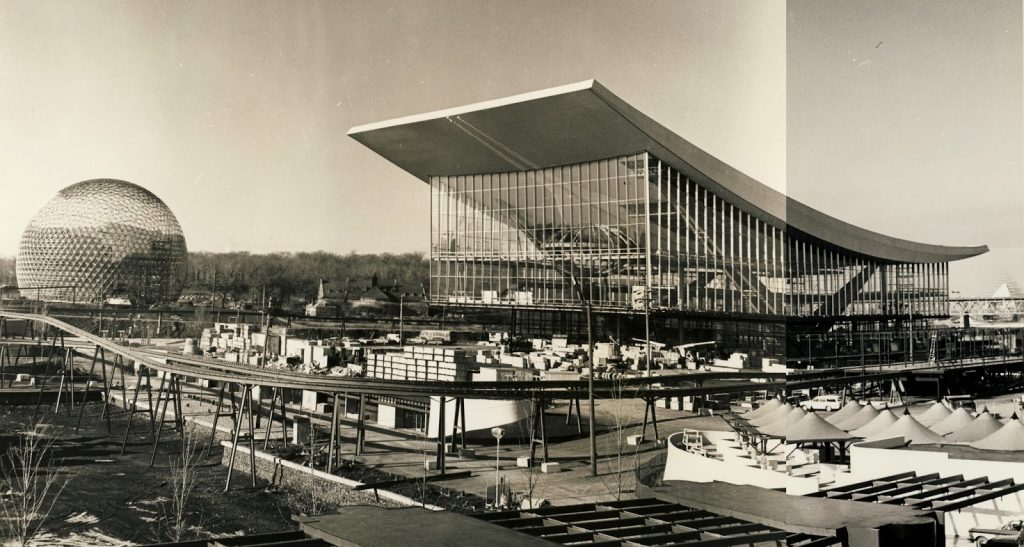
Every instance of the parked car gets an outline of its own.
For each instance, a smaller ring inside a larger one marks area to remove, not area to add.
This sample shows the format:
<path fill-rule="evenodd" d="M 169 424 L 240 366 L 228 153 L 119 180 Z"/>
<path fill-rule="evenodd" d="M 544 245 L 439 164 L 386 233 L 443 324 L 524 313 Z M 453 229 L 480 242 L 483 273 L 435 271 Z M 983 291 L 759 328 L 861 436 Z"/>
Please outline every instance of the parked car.
<path fill-rule="evenodd" d="M 800 407 L 805 410 L 816 410 L 835 411 L 840 409 L 842 405 L 842 398 L 838 395 L 819 395 L 812 399 L 801 402 Z"/>

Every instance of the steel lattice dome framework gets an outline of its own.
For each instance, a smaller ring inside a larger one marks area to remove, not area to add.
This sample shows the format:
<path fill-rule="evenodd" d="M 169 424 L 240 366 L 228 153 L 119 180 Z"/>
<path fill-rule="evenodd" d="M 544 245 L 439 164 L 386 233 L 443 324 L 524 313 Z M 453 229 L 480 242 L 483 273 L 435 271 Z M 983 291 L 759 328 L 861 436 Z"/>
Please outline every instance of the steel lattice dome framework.
<path fill-rule="evenodd" d="M 17 280 L 24 296 L 51 301 L 101 301 L 111 297 L 126 297 L 137 303 L 169 302 L 178 299 L 184 283 L 187 260 L 187 247 L 180 225 L 172 212 L 160 198 L 138 185 L 115 179 L 97 179 L 82 182 L 66 187 L 40 209 L 23 233 L 16 265 Z"/>

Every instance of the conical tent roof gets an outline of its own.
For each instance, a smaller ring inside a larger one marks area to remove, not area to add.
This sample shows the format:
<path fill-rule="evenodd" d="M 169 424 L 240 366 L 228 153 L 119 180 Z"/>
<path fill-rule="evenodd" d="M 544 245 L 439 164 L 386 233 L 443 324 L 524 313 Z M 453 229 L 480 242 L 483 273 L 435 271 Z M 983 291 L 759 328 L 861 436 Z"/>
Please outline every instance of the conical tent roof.
<path fill-rule="evenodd" d="M 1007 424 L 1003 425 L 998 431 L 979 441 L 969 443 L 973 447 L 986 450 L 1017 451 L 1024 450 L 1024 423 L 1019 420 L 1010 420 Z"/>
<path fill-rule="evenodd" d="M 879 412 L 874 406 L 869 403 L 861 407 L 857 414 L 840 422 L 834 424 L 839 428 L 846 431 L 850 431 L 864 426 L 869 423 L 878 416 Z"/>
<path fill-rule="evenodd" d="M 1002 418 L 999 419 L 1000 423 L 1005 424 L 1012 420 L 1021 420 L 1016 412 L 1015 412 L 1010 416 Z"/>
<path fill-rule="evenodd" d="M 785 417 L 788 413 L 792 411 L 794 407 L 788 403 L 784 403 L 773 411 L 763 416 L 749 421 L 749 424 L 755 427 L 760 427 L 774 422 L 780 420 Z"/>
<path fill-rule="evenodd" d="M 777 437 L 784 437 L 788 428 L 792 425 L 800 421 L 808 413 L 801 408 L 798 407 L 793 409 L 782 419 L 771 423 L 757 429 L 761 434 Z"/>
<path fill-rule="evenodd" d="M 936 402 L 923 413 L 916 418 L 923 426 L 930 427 L 944 419 L 952 413 L 945 405 L 940 402 Z"/>
<path fill-rule="evenodd" d="M 899 419 L 888 427 L 878 432 L 867 436 L 867 440 L 877 440 L 897 437 L 901 437 L 915 444 L 937 444 L 943 442 L 943 438 L 923 425 L 906 411 Z"/>
<path fill-rule="evenodd" d="M 747 420 L 755 419 L 768 414 L 775 410 L 779 407 L 783 405 L 783 403 L 779 398 L 775 397 L 766 402 L 756 409 L 740 415 L 740 418 Z"/>
<path fill-rule="evenodd" d="M 890 409 L 886 409 L 878 413 L 878 415 L 867 424 L 857 429 L 850 431 L 850 434 L 856 437 L 866 438 L 872 436 L 876 433 L 883 431 L 891 425 L 897 422 L 899 418 Z"/>
<path fill-rule="evenodd" d="M 855 400 L 849 400 L 840 410 L 832 414 L 826 418 L 823 419 L 830 424 L 836 425 L 858 413 L 861 409 L 861 405 Z"/>
<path fill-rule="evenodd" d="M 940 435 L 946 435 L 964 428 L 972 422 L 975 418 L 963 407 L 958 408 L 948 416 L 930 427 L 934 432 Z"/>
<path fill-rule="evenodd" d="M 984 411 L 972 423 L 961 429 L 946 436 L 945 439 L 952 442 L 972 442 L 981 440 L 998 431 L 1003 425 L 1001 422 L 988 412 Z"/>
<path fill-rule="evenodd" d="M 814 412 L 808 412 L 804 417 L 785 429 L 786 443 L 812 442 L 835 441 L 850 440 L 852 436 L 835 426 L 829 423 Z"/>

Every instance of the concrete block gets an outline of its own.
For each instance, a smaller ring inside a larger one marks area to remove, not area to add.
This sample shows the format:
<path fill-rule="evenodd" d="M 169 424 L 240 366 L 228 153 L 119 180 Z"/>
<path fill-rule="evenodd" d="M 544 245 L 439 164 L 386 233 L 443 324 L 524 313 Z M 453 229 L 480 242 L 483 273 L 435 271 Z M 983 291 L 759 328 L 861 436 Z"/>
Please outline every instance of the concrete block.
<path fill-rule="evenodd" d="M 292 436 L 291 443 L 297 445 L 301 446 L 309 443 L 310 428 L 310 424 L 308 420 L 299 419 L 295 419 L 292 424 Z"/>
<path fill-rule="evenodd" d="M 545 462 L 547 463 L 542 463 L 541 468 L 542 473 L 557 473 L 561 472 L 560 464 L 556 462 Z"/>
<path fill-rule="evenodd" d="M 436 460 L 425 460 L 424 463 L 424 469 L 427 471 L 436 471 L 438 468 Z"/>
<path fill-rule="evenodd" d="M 23 373 L 18 373 L 20 374 L 17 374 L 14 381 L 17 382 L 26 382 L 31 380 L 31 375 Z"/>
<path fill-rule="evenodd" d="M 464 459 L 474 459 L 476 456 L 476 452 L 472 449 L 467 448 L 459 450 L 459 458 Z"/>
<path fill-rule="evenodd" d="M 393 406 L 382 404 L 378 404 L 378 416 L 377 423 L 384 427 L 393 428 L 397 428 L 397 409 Z"/>
<path fill-rule="evenodd" d="M 307 410 L 316 411 L 317 399 L 317 392 L 308 390 L 302 390 L 302 398 L 301 407 L 303 410 Z"/>
<path fill-rule="evenodd" d="M 638 446 L 642 444 L 643 440 L 642 435 L 630 435 L 626 437 L 627 445 L 632 446 Z"/>
<path fill-rule="evenodd" d="M 522 468 L 528 468 L 532 467 L 532 463 L 529 456 L 521 456 L 517 458 L 516 463 L 517 467 Z"/>

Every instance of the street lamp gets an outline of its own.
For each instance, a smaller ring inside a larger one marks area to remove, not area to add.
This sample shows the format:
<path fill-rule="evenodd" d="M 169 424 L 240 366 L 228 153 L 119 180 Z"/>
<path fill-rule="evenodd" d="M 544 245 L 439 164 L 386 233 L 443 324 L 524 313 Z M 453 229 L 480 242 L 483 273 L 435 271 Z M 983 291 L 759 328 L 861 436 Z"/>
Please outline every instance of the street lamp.
<path fill-rule="evenodd" d="M 597 457 L 595 423 L 594 378 L 594 362 L 593 353 L 594 347 L 591 303 L 584 295 L 574 274 L 570 279 L 578 297 L 583 305 L 586 316 L 587 327 L 588 389 L 588 408 L 591 476 L 597 477 Z M 650 347 L 648 342 L 648 352 Z"/>
<path fill-rule="evenodd" d="M 911 300 L 908 304 L 909 328 L 909 355 L 910 365 L 913 366 L 914 362 L 914 348 L 913 325 L 913 303 Z"/>
<path fill-rule="evenodd" d="M 497 442 L 496 447 L 496 466 L 494 507 L 498 507 L 499 493 L 499 489 L 500 457 L 500 442 L 505 433 L 504 429 L 500 427 L 495 427 L 491 429 L 491 434 L 495 437 Z"/>

